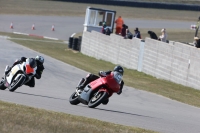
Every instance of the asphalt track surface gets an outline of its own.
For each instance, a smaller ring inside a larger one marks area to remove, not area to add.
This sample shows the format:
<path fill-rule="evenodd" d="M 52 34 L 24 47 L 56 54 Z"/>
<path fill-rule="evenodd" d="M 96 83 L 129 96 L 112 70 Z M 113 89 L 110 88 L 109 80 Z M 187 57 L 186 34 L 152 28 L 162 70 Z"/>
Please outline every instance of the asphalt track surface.
<path fill-rule="evenodd" d="M 200 127 L 199 125 L 200 121 L 200 109 L 195 107 L 178 102 L 155 94 L 139 90 L 125 86 L 121 95 L 114 94 L 110 99 L 109 105 L 101 105 L 94 109 L 89 109 L 86 105 L 80 104 L 76 106 L 71 105 L 68 101 L 69 97 L 74 91 L 77 84 L 81 77 L 85 77 L 88 72 L 79 69 L 47 56 L 31 50 L 20 45 L 14 43 L 4 38 L 0 37 L 0 72 L 2 76 L 6 65 L 12 65 L 15 59 L 19 58 L 22 56 L 33 57 L 39 54 L 44 56 L 45 60 L 45 69 L 41 80 L 36 80 L 36 84 L 35 88 L 30 88 L 26 86 L 19 87 L 15 92 L 9 92 L 8 90 L 0 91 L 0 100 L 9 102 L 19 104 L 50 110 L 54 111 L 61 112 L 92 118 L 124 125 L 139 127 L 152 130 L 158 131 L 162 133 L 200 133 Z M 4 22 L 0 23 L 0 28 L 4 27 Z M 69 30 L 66 34 L 70 34 Z"/>
<path fill-rule="evenodd" d="M 70 36 L 74 33 L 78 33 L 82 32 L 84 28 L 83 25 L 84 21 L 84 17 L 80 17 L 56 16 L 34 16 L 26 15 L 22 16 L 18 15 L 0 15 L 0 31 L 9 32 L 20 32 L 30 34 L 35 34 L 35 35 L 51 37 L 56 38 L 63 40 L 68 40 Z M 140 28 L 146 28 L 150 30 L 153 28 L 164 28 L 169 29 L 167 28 L 180 29 L 190 29 L 191 24 L 196 24 L 196 22 L 191 22 L 175 21 L 159 20 L 155 20 L 135 19 L 128 19 L 124 18 L 124 22 L 131 28 L 139 27 Z M 10 25 L 12 21 L 14 28 L 15 29 L 10 29 Z M 52 25 L 56 26 L 55 27 L 55 31 L 51 31 Z M 33 23 L 35 26 L 35 30 L 31 30 Z"/>
<path fill-rule="evenodd" d="M 123 88 L 123 93 L 119 96 L 115 94 L 110 98 L 110 102 L 106 105 L 101 105 L 94 109 L 89 109 L 86 105 L 80 104 L 76 106 L 72 105 L 68 102 L 68 99 L 75 89 L 75 87 L 80 78 L 85 76 L 87 72 L 81 70 L 57 60 L 54 59 L 48 56 L 43 55 L 45 59 L 45 69 L 41 80 L 36 80 L 36 84 L 35 88 L 30 88 L 26 86 L 19 88 L 14 92 L 9 92 L 8 90 L 0 91 L 0 100 L 6 101 L 19 104 L 61 112 L 88 117 L 110 122 L 126 125 L 144 128 L 154 130 L 165 133 L 200 133 L 200 127 L 199 125 L 200 121 L 200 109 L 195 107 L 180 103 L 155 94 L 142 91 L 127 87 Z M 13 63 L 15 59 L 20 58 L 22 54 L 27 57 L 33 57 L 39 53 L 31 50 L 7 40 L 0 38 L 0 73 L 3 74 L 5 66 Z"/>

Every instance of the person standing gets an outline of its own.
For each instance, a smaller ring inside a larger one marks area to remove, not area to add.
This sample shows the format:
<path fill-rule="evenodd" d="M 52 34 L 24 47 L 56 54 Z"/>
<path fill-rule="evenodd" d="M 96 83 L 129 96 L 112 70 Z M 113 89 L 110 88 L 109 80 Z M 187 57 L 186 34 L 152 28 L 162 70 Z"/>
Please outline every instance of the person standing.
<path fill-rule="evenodd" d="M 122 24 L 123 26 L 124 22 L 121 16 L 119 16 L 118 19 L 115 20 L 116 26 L 116 32 L 114 33 L 119 34 L 120 34 L 122 29 Z"/>
<path fill-rule="evenodd" d="M 161 32 L 163 34 L 159 36 L 159 40 L 163 42 L 167 42 L 167 36 L 166 29 L 162 29 Z"/>
<path fill-rule="evenodd" d="M 148 35 L 149 34 L 151 39 L 159 40 L 158 39 L 158 38 L 156 34 L 154 34 L 156 33 L 152 31 L 148 31 Z"/>
<path fill-rule="evenodd" d="M 100 31 L 104 34 L 109 35 L 111 34 L 111 32 L 109 28 L 108 26 L 107 28 L 106 22 L 103 22 L 102 31 Z"/>
<path fill-rule="evenodd" d="M 133 37 L 135 37 L 141 39 L 141 35 L 139 29 L 136 27 L 134 31 L 135 31 L 135 33 Z"/>
<path fill-rule="evenodd" d="M 107 27 L 106 22 L 103 22 L 102 27 L 102 31 L 101 31 L 104 35 L 106 33 L 106 29 Z"/>
<path fill-rule="evenodd" d="M 124 23 L 122 26 L 121 32 L 121 36 L 124 37 L 126 36 L 126 33 L 127 27 Z"/>
<path fill-rule="evenodd" d="M 200 48 L 200 39 L 198 37 L 194 37 L 195 42 L 195 46 L 196 48 Z"/>
<path fill-rule="evenodd" d="M 126 28 L 126 34 L 125 39 L 132 39 L 133 37 L 133 35 L 130 31 L 127 25 Z"/>

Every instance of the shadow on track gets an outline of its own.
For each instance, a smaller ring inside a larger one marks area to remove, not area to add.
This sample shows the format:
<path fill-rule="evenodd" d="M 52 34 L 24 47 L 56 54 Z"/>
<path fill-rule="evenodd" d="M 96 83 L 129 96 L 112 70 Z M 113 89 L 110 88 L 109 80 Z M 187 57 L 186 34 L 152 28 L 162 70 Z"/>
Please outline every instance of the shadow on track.
<path fill-rule="evenodd" d="M 105 111 L 118 113 L 122 114 L 126 114 L 131 115 L 144 117 L 153 118 L 155 117 L 153 117 L 142 115 L 130 113 L 120 111 L 110 110 L 106 109 L 94 108 L 96 109 Z"/>
<path fill-rule="evenodd" d="M 28 93 L 18 92 L 13 92 L 15 93 L 29 95 L 38 97 L 42 97 L 52 99 L 63 100 L 67 100 L 69 99 L 65 99 L 52 97 L 41 95 L 32 94 Z"/>
<path fill-rule="evenodd" d="M 154 117 L 153 117 L 142 115 L 130 113 L 121 111 L 111 110 L 107 109 L 95 108 L 88 108 L 88 106 L 78 105 L 75 106 L 79 106 L 84 107 L 89 109 L 100 110 L 110 112 L 123 114 L 136 116 L 143 117 L 152 118 L 156 118 Z"/>

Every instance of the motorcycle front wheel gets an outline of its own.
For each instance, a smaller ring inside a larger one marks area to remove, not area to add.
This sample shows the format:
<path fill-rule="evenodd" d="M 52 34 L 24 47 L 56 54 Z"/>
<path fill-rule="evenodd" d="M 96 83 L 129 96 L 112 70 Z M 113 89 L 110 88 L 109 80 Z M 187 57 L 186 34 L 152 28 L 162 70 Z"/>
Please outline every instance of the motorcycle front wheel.
<path fill-rule="evenodd" d="M 5 90 L 6 88 L 4 85 L 4 80 L 3 78 L 0 82 L 0 90 Z"/>
<path fill-rule="evenodd" d="M 78 96 L 77 92 L 75 92 L 70 96 L 69 101 L 72 105 L 76 105 L 80 103 L 79 99 L 78 101 Z"/>
<path fill-rule="evenodd" d="M 98 106 L 99 105 L 108 98 L 108 93 L 104 91 L 99 91 L 101 92 L 94 93 L 88 104 L 89 109 L 90 108 L 94 108 Z"/>
<path fill-rule="evenodd" d="M 12 81 L 12 82 L 9 88 L 9 91 L 13 92 L 14 91 L 24 82 L 25 78 L 24 76 L 20 76 L 20 77 Z"/>

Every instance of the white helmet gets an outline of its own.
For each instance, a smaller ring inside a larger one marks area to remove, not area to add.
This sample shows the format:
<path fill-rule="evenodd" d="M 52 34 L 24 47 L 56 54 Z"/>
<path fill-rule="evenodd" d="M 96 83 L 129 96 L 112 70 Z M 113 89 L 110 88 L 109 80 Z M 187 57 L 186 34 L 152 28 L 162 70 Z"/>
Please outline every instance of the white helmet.
<path fill-rule="evenodd" d="M 38 54 L 35 58 L 37 62 L 38 60 L 42 65 L 44 62 L 44 58 L 42 56 L 38 56 Z"/>

